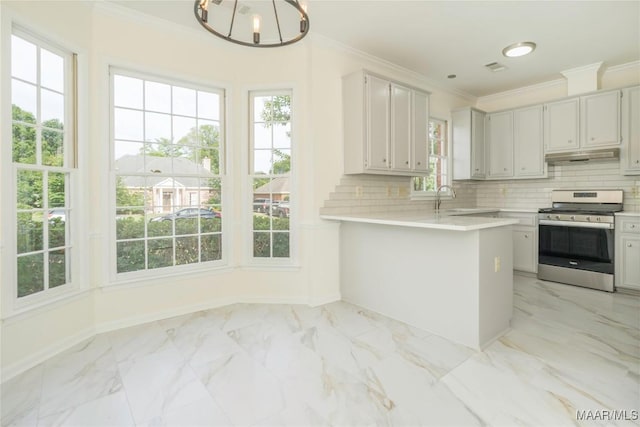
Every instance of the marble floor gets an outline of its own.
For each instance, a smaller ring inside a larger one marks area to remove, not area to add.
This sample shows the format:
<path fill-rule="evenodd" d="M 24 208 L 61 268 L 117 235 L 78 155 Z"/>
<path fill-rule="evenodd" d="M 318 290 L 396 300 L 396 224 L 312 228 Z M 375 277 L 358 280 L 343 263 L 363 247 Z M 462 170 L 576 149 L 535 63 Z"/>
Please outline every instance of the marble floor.
<path fill-rule="evenodd" d="M 394 425 L 399 426 L 491 426 L 638 425 L 634 412 L 640 409 L 640 298 L 588 290 L 516 276 L 512 330 L 481 353 L 341 301 L 316 308 L 296 305 L 238 304 L 98 335 L 3 384 L 1 426 L 99 425 L 120 426 L 138 425 L 167 426 L 225 425 L 256 426 Z M 576 421 L 576 411 L 587 411 L 588 421 Z M 618 411 L 618 421 L 609 421 L 605 411 Z"/>

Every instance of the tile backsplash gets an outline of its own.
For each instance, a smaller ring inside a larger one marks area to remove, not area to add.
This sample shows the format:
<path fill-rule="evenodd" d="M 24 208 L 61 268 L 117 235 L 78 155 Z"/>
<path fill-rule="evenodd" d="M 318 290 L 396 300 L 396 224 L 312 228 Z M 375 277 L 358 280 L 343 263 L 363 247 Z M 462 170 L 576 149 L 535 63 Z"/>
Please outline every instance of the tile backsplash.
<path fill-rule="evenodd" d="M 623 189 L 625 211 L 640 212 L 640 176 L 621 176 L 618 162 L 602 162 L 598 163 L 573 164 L 549 166 L 548 178 L 527 180 L 455 181 L 454 186 L 457 198 L 450 200 L 443 200 L 441 207 L 445 209 L 459 207 L 490 207 L 520 209 L 535 209 L 551 206 L 551 191 L 555 189 Z M 407 177 L 379 176 L 374 175 L 345 175 L 321 209 L 321 214 L 359 214 L 393 212 L 432 212 L 434 208 L 434 200 L 411 200 L 411 179 Z"/>

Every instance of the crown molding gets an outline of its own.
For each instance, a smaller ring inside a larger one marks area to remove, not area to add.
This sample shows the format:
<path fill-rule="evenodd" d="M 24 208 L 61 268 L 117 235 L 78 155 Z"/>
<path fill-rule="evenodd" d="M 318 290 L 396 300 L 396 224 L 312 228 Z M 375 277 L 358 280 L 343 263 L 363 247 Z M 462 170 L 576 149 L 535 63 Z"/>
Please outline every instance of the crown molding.
<path fill-rule="evenodd" d="M 425 89 L 437 89 L 447 93 L 461 97 L 471 102 L 476 102 L 477 97 L 466 92 L 445 87 L 439 83 L 416 71 L 404 67 L 371 54 L 365 52 L 323 35 L 315 33 L 310 33 L 313 42 L 318 45 L 328 47 L 356 57 L 362 60 L 374 63 L 376 64 L 407 75 L 425 85 Z"/>

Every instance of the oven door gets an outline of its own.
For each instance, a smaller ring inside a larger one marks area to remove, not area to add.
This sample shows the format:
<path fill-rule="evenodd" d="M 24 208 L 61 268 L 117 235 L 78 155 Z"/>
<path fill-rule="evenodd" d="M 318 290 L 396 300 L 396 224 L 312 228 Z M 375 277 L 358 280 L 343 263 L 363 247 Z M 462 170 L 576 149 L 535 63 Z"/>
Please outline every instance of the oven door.
<path fill-rule="evenodd" d="M 576 269 L 608 274 L 614 274 L 614 235 L 613 224 L 590 224 L 556 221 L 541 221 L 539 227 L 539 264 Z"/>

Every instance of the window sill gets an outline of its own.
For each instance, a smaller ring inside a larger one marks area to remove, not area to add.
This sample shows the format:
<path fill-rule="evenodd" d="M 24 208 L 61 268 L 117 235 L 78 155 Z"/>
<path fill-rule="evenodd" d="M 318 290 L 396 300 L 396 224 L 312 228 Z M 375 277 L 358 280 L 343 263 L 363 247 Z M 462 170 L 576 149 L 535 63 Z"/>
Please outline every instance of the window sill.
<path fill-rule="evenodd" d="M 48 311 L 52 310 L 86 296 L 93 291 L 93 288 L 87 288 L 77 289 L 73 288 L 61 293 L 55 297 L 43 298 L 36 302 L 22 305 L 19 307 L 8 311 L 7 315 L 2 318 L 3 323 L 10 324 L 22 320 L 27 317 L 44 313 Z"/>
<path fill-rule="evenodd" d="M 436 196 L 435 192 L 412 192 L 410 195 L 410 200 L 429 200 L 434 201 L 436 200 Z M 440 200 L 444 201 L 448 200 L 452 200 L 454 198 L 449 194 L 441 194 L 440 199 Z"/>

